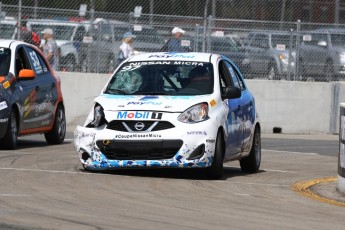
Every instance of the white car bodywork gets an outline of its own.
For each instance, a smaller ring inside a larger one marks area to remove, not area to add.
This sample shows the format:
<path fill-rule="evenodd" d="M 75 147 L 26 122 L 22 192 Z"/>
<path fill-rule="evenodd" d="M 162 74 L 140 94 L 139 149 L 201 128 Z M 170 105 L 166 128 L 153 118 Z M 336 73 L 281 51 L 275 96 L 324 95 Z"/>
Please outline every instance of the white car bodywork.
<path fill-rule="evenodd" d="M 221 84 L 219 80 L 214 80 L 213 93 L 202 95 L 111 95 L 105 93 L 106 87 L 102 91 L 101 95 L 95 99 L 95 105 L 100 105 L 103 109 L 106 123 L 98 127 L 90 127 L 90 123 L 95 120 L 94 109 L 92 109 L 84 125 L 76 128 L 74 135 L 74 143 L 84 168 L 91 170 L 104 170 L 118 168 L 153 167 L 166 167 L 183 168 L 200 167 L 205 168 L 211 166 L 214 160 L 218 135 L 222 135 L 222 142 L 225 146 L 221 161 L 240 159 L 249 155 L 252 148 L 254 131 L 259 125 L 259 119 L 254 106 L 248 107 L 247 112 L 254 115 L 250 118 L 246 115 L 235 115 L 236 111 L 230 108 L 230 99 L 223 99 L 221 93 Z M 132 63 L 141 62 L 142 65 L 153 63 L 182 63 L 186 65 L 196 65 L 200 62 L 208 62 L 213 63 L 215 79 L 219 78 L 219 71 L 217 67 L 222 57 L 220 55 L 197 53 L 148 53 L 138 55 L 126 61 Z M 204 103 L 208 108 L 207 118 L 200 122 L 186 123 L 180 121 L 178 117 L 191 107 Z M 233 141 L 233 136 L 245 136 L 240 145 L 238 153 L 234 151 L 229 141 Z M 139 157 L 130 154 L 123 156 L 119 154 L 106 153 L 108 149 L 115 152 L 132 151 L 137 152 Z M 155 131 L 154 127 L 162 122 L 171 123 L 168 128 Z M 113 125 L 119 120 L 124 123 L 125 129 L 121 130 L 114 130 Z M 241 99 L 235 99 L 236 110 Z M 147 156 L 140 156 L 140 151 L 147 152 Z M 144 131 L 139 130 L 144 126 L 151 126 Z M 164 144 L 169 153 L 161 153 L 165 149 Z M 157 155 L 149 155 L 159 149 Z M 248 135 L 241 135 L 247 131 Z M 248 96 L 252 99 L 250 92 Z M 243 132 L 238 135 L 238 131 Z"/>

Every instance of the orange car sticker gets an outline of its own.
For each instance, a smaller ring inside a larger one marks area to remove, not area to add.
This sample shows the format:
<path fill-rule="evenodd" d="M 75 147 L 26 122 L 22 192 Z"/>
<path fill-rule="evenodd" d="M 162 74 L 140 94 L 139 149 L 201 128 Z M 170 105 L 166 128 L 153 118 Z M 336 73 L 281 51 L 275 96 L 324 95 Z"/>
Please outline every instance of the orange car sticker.
<path fill-rule="evenodd" d="M 3 84 L 3 86 L 6 90 L 9 86 L 10 88 L 10 83 L 7 81 L 6 80 Z"/>
<path fill-rule="evenodd" d="M 213 98 L 210 102 L 211 107 L 214 107 L 216 104 L 216 102 Z"/>

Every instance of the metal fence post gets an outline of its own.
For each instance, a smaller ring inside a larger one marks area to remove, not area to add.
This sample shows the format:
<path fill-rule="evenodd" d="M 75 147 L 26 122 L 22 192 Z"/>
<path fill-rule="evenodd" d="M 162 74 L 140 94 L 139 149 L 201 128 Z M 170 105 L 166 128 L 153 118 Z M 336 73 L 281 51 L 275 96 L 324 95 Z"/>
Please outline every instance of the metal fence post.
<path fill-rule="evenodd" d="M 296 59 L 295 68 L 294 81 L 296 81 L 296 77 L 298 80 L 299 76 L 299 65 L 300 63 L 299 64 L 300 59 L 299 61 L 300 45 L 300 37 L 301 33 L 300 35 L 301 24 L 301 20 L 297 20 L 296 41 Z"/>
<path fill-rule="evenodd" d="M 291 63 L 292 55 L 293 39 L 293 29 L 291 29 L 290 32 L 289 50 L 288 63 L 288 67 L 287 80 L 290 80 L 291 76 Z"/>
<path fill-rule="evenodd" d="M 18 23 L 17 28 L 18 28 L 17 32 L 18 36 L 18 40 L 22 39 L 21 38 L 21 27 L 22 21 L 21 23 L 22 13 L 22 0 L 19 0 L 18 7 Z"/>

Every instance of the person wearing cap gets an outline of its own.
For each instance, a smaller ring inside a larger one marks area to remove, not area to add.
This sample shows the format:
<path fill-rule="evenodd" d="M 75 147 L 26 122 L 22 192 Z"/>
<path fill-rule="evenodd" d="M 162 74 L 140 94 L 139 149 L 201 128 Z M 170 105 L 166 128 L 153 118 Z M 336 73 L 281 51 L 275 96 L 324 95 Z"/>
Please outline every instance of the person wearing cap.
<path fill-rule="evenodd" d="M 128 58 L 133 56 L 135 51 L 132 45 L 133 43 L 133 38 L 135 38 L 135 34 L 134 36 L 131 32 L 126 32 L 123 36 L 122 41 L 122 45 L 121 43 L 120 48 L 117 59 L 118 64 L 122 62 L 124 60 Z"/>
<path fill-rule="evenodd" d="M 45 28 L 41 33 L 43 34 L 43 38 L 45 41 L 41 48 L 49 63 L 51 67 L 54 71 L 58 70 L 59 58 L 59 49 L 55 40 L 53 36 L 53 30 L 50 28 Z"/>
<path fill-rule="evenodd" d="M 166 44 L 166 50 L 164 51 L 173 52 L 184 52 L 188 51 L 186 48 L 186 47 L 181 46 L 181 39 L 182 35 L 186 32 L 184 30 L 178 27 L 174 27 L 172 30 L 172 33 L 173 37 L 168 40 Z"/>

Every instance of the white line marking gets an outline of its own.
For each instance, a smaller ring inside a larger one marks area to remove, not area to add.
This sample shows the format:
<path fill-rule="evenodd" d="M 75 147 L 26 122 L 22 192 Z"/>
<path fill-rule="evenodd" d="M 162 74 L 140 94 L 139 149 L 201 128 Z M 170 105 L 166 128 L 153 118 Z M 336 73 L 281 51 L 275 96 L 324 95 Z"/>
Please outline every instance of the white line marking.
<path fill-rule="evenodd" d="M 256 183 L 248 182 L 250 183 L 242 182 L 230 182 L 228 183 L 240 184 L 255 185 L 264 186 L 279 187 L 290 187 L 290 185 L 286 185 L 272 184 L 260 183 Z"/>
<path fill-rule="evenodd" d="M 0 197 L 31 197 L 29 195 L 15 194 L 0 194 Z"/>
<path fill-rule="evenodd" d="M 95 175 L 103 175 L 101 174 L 94 174 L 82 172 L 65 171 L 48 170 L 31 169 L 15 168 L 0 168 L 0 170 L 7 170 L 24 171 L 41 172 L 59 173 L 65 173 L 74 174 L 78 174 Z"/>
<path fill-rule="evenodd" d="M 242 196 L 252 196 L 249 194 L 243 194 L 233 193 L 233 195 Z"/>
<path fill-rule="evenodd" d="M 290 173 L 297 173 L 294 171 L 288 171 L 280 170 L 266 169 L 261 169 L 268 172 L 275 172 Z"/>
<path fill-rule="evenodd" d="M 278 150 L 262 149 L 262 151 L 278 152 L 279 153 L 295 154 L 311 155 L 321 155 L 317 153 L 299 152 L 283 151 Z"/>

